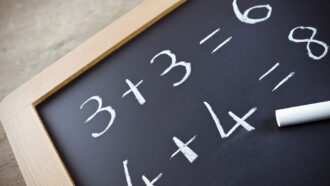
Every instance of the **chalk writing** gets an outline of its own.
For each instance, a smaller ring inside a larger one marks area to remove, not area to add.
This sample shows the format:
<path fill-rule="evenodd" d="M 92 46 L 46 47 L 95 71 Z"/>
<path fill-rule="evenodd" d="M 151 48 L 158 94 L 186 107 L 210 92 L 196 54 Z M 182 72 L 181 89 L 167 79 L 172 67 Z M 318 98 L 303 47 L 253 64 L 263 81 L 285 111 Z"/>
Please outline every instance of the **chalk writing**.
<path fill-rule="evenodd" d="M 226 44 L 232 39 L 232 36 L 228 38 L 217 46 L 217 47 L 210 53 L 213 54 Z"/>
<path fill-rule="evenodd" d="M 195 134 L 187 143 L 184 143 L 176 137 L 173 137 L 173 139 L 174 143 L 180 148 L 177 151 L 172 154 L 170 159 L 172 159 L 174 156 L 180 152 L 182 152 L 185 157 L 187 158 L 190 163 L 193 163 L 198 157 L 198 156 L 193 150 L 188 147 L 189 144 L 195 140 L 196 136 Z"/>
<path fill-rule="evenodd" d="M 281 86 L 292 77 L 295 75 L 295 72 L 292 72 L 288 75 L 275 86 L 272 91 L 273 92 L 279 88 Z M 272 67 L 264 74 L 259 78 L 259 82 L 260 81 L 268 75 L 277 68 L 280 64 L 281 63 L 277 63 Z"/>
<path fill-rule="evenodd" d="M 317 33 L 317 29 L 313 27 L 298 26 L 291 30 L 288 36 L 289 41 L 297 43 L 306 43 L 307 55 L 314 60 L 320 60 L 326 56 L 328 51 L 328 45 L 324 42 L 314 39 Z M 230 137 L 240 127 L 249 132 L 256 129 L 246 120 L 257 111 L 257 107 L 252 108 L 241 118 L 231 111 L 228 111 L 228 116 L 236 123 L 226 132 L 218 117 L 209 103 L 205 101 L 203 103 L 211 116 L 219 134 L 222 139 Z M 248 24 L 255 24 L 267 21 L 272 16 L 272 7 L 268 4 L 254 6 L 247 9 L 242 13 L 238 7 L 237 0 L 232 0 L 232 7 L 235 15 L 239 21 Z M 156 60 L 160 61 L 162 56 L 166 57 L 167 62 L 170 61 L 170 63 L 165 70 L 161 72 L 160 76 L 164 76 L 175 69 L 184 69 L 185 73 L 181 76 L 173 84 L 173 88 L 182 85 L 190 76 L 192 72 L 191 62 L 179 61 L 178 62 L 176 54 L 175 54 L 169 50 L 164 50 L 151 57 L 150 64 L 154 64 Z M 97 95 L 91 97 L 81 104 L 80 109 L 82 109 L 89 102 L 93 100 L 97 102 L 98 104 L 97 110 L 85 120 L 86 124 L 101 112 L 107 112 L 110 116 L 110 120 L 104 130 L 98 133 L 95 132 L 91 134 L 93 138 L 101 137 L 112 125 L 116 117 L 116 111 L 110 106 L 102 107 L 102 99 Z M 199 156 L 196 152 L 188 146 L 196 139 L 197 135 L 195 135 L 185 143 L 176 137 L 174 136 L 172 139 L 177 149 L 169 158 L 173 163 L 173 158 L 179 154 L 181 154 L 188 160 L 190 164 L 194 163 Z M 128 79 L 125 80 L 129 88 L 122 95 L 123 98 L 132 93 L 139 104 L 144 105 L 146 100 L 138 88 L 142 84 L 144 80 L 141 80 L 135 84 Z M 307 30 L 312 31 L 312 35 L 308 38 L 304 39 L 300 39 L 294 38 L 294 35 L 297 30 Z M 146 186 L 154 186 L 156 182 L 162 178 L 163 173 L 159 173 L 155 178 L 150 181 L 143 173 L 142 180 Z M 259 81 L 263 80 L 267 77 L 279 67 L 281 63 L 277 62 L 263 74 L 258 74 Z M 127 186 L 133 186 L 128 167 L 128 160 L 122 161 L 126 180 Z M 211 32 L 199 41 L 199 45 L 203 45 L 219 33 L 220 28 L 217 28 Z M 284 78 L 280 82 L 276 84 L 272 91 L 273 92 L 279 89 L 285 83 L 295 75 L 295 72 L 291 72 Z M 227 44 L 233 39 L 233 35 L 227 38 L 218 44 L 210 53 L 214 54 Z M 312 43 L 319 45 L 323 48 L 322 54 L 316 55 L 312 51 L 310 47 Z M 264 17 L 252 18 L 250 13 L 261 9 L 266 11 Z M 224 68 L 222 72 L 226 70 L 231 70 L 234 68 Z M 285 35 L 284 39 L 287 41 Z M 142 138 L 143 142 L 146 140 Z M 244 44 L 243 47 L 246 48 Z M 256 82 L 256 77 L 254 77 Z M 180 99 L 175 99 L 176 101 Z"/>
<path fill-rule="evenodd" d="M 309 27 L 299 26 L 290 31 L 288 38 L 291 41 L 298 43 L 302 43 L 306 42 L 307 43 L 306 47 L 308 52 L 308 56 L 313 59 L 315 60 L 319 60 L 326 56 L 326 55 L 328 51 L 328 45 L 325 43 L 321 41 L 314 39 L 315 36 L 317 32 L 317 29 L 313 27 Z M 313 32 L 311 37 L 307 39 L 297 39 L 293 37 L 294 32 L 298 29 L 301 30 L 310 30 Z M 310 44 L 312 43 L 315 43 L 321 45 L 324 49 L 323 53 L 321 55 L 317 56 L 313 54 L 310 48 Z"/>
<path fill-rule="evenodd" d="M 253 114 L 257 109 L 256 107 L 253 108 L 246 114 L 241 118 L 238 117 L 230 111 L 229 112 L 228 114 L 237 122 L 227 133 L 225 133 L 223 127 L 222 127 L 219 119 L 215 113 L 214 112 L 212 108 L 209 104 L 208 102 L 204 102 L 204 104 L 208 110 L 212 117 L 215 123 L 221 137 L 221 138 L 225 138 L 229 137 L 239 126 L 245 127 L 244 128 L 248 131 L 254 130 L 254 127 L 253 127 L 246 122 L 244 121 Z"/>
<path fill-rule="evenodd" d="M 98 96 L 92 96 L 81 105 L 80 108 L 81 110 L 84 106 L 84 105 L 90 101 L 94 100 L 97 101 L 98 105 L 98 107 L 96 111 L 90 117 L 89 116 L 85 122 L 86 123 L 90 121 L 92 119 L 99 113 L 104 111 L 109 113 L 111 117 L 111 118 L 108 124 L 105 129 L 101 132 L 97 133 L 92 133 L 92 137 L 96 138 L 101 136 L 102 135 L 110 128 L 113 123 L 116 116 L 116 112 L 115 111 L 111 106 L 103 107 L 102 104 L 102 99 Z"/>
<path fill-rule="evenodd" d="M 211 38 L 212 37 L 218 32 L 220 31 L 220 28 L 218 28 L 215 30 L 207 36 L 201 40 L 199 44 L 201 45 Z"/>
<path fill-rule="evenodd" d="M 165 55 L 171 58 L 171 65 L 166 69 L 162 73 L 160 76 L 162 76 L 166 74 L 172 70 L 173 68 L 181 66 L 185 68 L 186 72 L 184 76 L 180 81 L 173 84 L 174 87 L 178 86 L 187 80 L 191 73 L 191 63 L 183 61 L 177 62 L 176 59 L 176 55 L 174 54 L 169 50 L 164 50 L 156 55 L 151 59 L 150 64 L 153 64 L 156 58 L 160 57 L 161 55 Z"/>
<path fill-rule="evenodd" d="M 277 63 L 272 67 L 264 74 L 259 78 L 259 82 L 260 81 L 268 75 L 280 65 L 280 63 Z"/>
<path fill-rule="evenodd" d="M 142 180 L 145 182 L 146 186 L 154 186 L 154 183 L 160 179 L 163 174 L 161 172 L 159 175 L 150 182 L 145 176 L 145 175 L 142 176 Z"/>
<path fill-rule="evenodd" d="M 232 4 L 234 12 L 236 16 L 241 22 L 249 24 L 254 24 L 265 21 L 271 16 L 272 8 L 269 4 L 264 5 L 260 5 L 254 6 L 248 9 L 242 14 L 239 9 L 237 4 L 237 0 L 233 0 L 233 2 Z M 267 10 L 267 15 L 265 17 L 261 18 L 249 18 L 248 16 L 251 10 L 258 9 L 260 8 L 266 8 Z"/>
<path fill-rule="evenodd" d="M 123 165 L 126 179 L 127 183 L 128 186 L 133 186 L 132 183 L 128 169 L 127 164 L 128 164 L 128 160 L 124 160 L 126 161 L 123 161 Z"/>
<path fill-rule="evenodd" d="M 228 112 L 228 113 L 230 117 L 233 117 L 231 118 L 237 122 L 236 126 L 237 125 L 241 125 L 242 126 L 248 131 L 254 130 L 255 128 L 253 127 L 245 121 L 245 119 L 240 118 L 237 116 L 231 111 Z M 247 115 L 250 115 L 254 113 L 257 109 L 255 106 L 254 108 L 253 108 L 249 111 Z"/>
<path fill-rule="evenodd" d="M 291 72 L 288 76 L 286 76 L 283 80 L 278 83 L 272 91 L 273 92 L 278 89 L 278 88 L 292 77 L 295 75 L 295 72 Z"/>
<path fill-rule="evenodd" d="M 146 101 L 140 92 L 137 88 L 139 85 L 143 83 L 143 80 L 142 80 L 135 85 L 130 81 L 131 80 L 126 79 L 126 82 L 130 88 L 129 90 L 122 95 L 122 98 L 126 96 L 127 95 L 132 92 L 139 103 L 141 105 L 143 105 Z"/>
<path fill-rule="evenodd" d="M 124 160 L 126 161 L 123 161 L 123 165 L 125 174 L 126 180 L 128 186 L 133 186 L 130 175 L 128 169 L 128 160 Z M 145 175 L 142 175 L 142 179 L 146 185 L 147 186 L 154 186 L 154 183 L 160 179 L 162 177 L 163 173 L 160 173 L 158 176 L 151 181 L 147 178 L 146 177 Z"/>
<path fill-rule="evenodd" d="M 215 30 L 200 41 L 200 45 L 204 44 L 204 43 L 212 37 L 218 32 L 220 31 L 220 28 L 218 28 Z M 216 52 L 222 47 L 229 42 L 232 38 L 232 36 L 226 39 L 226 40 L 222 42 L 214 49 L 212 49 L 214 50 L 210 53 L 213 54 Z"/>

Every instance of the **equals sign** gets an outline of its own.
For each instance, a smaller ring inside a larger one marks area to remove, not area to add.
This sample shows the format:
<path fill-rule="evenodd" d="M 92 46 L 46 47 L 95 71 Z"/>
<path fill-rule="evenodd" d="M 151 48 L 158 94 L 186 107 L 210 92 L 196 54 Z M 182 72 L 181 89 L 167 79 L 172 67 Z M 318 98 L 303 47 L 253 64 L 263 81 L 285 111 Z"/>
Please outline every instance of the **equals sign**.
<path fill-rule="evenodd" d="M 272 91 L 273 93 L 276 90 L 291 78 L 295 75 L 295 72 L 292 72 L 290 73 L 275 86 Z M 263 79 L 276 69 L 280 64 L 281 63 L 277 63 L 273 66 L 265 73 L 259 78 L 259 82 L 260 81 Z"/>
<path fill-rule="evenodd" d="M 218 28 L 212 32 L 200 41 L 199 44 L 201 45 L 203 44 L 215 35 L 220 31 L 220 28 Z M 232 38 L 232 36 L 231 36 L 224 41 L 219 44 L 216 48 L 212 50 L 211 54 L 214 54 L 216 52 L 222 47 L 229 42 Z"/>

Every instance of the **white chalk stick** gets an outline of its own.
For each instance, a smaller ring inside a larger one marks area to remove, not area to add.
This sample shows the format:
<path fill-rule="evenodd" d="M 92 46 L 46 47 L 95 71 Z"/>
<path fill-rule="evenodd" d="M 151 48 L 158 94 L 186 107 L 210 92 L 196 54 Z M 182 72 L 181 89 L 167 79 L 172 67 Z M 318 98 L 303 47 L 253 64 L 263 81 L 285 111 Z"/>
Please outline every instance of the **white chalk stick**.
<path fill-rule="evenodd" d="M 284 109 L 276 110 L 275 113 L 278 126 L 281 127 L 287 126 L 304 123 L 316 121 L 320 120 L 329 119 L 330 117 L 330 101 L 325 101 L 327 102 L 322 102 L 311 104 L 293 107 L 288 108 Z"/>

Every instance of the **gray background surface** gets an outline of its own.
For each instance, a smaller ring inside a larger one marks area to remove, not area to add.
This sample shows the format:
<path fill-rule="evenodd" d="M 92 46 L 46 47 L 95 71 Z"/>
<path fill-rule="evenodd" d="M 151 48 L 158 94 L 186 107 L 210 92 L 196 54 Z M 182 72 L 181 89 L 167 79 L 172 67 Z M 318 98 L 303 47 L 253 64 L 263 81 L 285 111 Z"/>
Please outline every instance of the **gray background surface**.
<path fill-rule="evenodd" d="M 49 0 L 45 1 L 39 0 L 27 0 L 23 1 L 17 0 L 1 0 L 0 5 L 0 101 L 13 90 L 28 80 L 86 40 L 127 12 L 138 5 L 143 0 L 68 0 L 64 1 L 58 0 Z M 0 185 L 25 185 L 23 178 L 21 174 L 5 133 L 1 124 L 0 131 Z"/>

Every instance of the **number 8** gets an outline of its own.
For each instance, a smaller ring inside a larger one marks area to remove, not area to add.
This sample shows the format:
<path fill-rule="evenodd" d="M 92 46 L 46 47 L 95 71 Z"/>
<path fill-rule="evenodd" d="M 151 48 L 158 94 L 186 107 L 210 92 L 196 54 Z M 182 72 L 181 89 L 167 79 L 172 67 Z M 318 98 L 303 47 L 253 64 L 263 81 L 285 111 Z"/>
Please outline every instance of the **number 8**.
<path fill-rule="evenodd" d="M 237 1 L 238 0 L 233 0 L 233 2 L 232 4 L 234 12 L 237 18 L 242 22 L 249 24 L 254 24 L 265 21 L 271 16 L 272 8 L 269 4 L 265 5 L 260 5 L 254 6 L 248 9 L 242 14 L 238 8 Z M 268 11 L 266 17 L 262 18 L 255 19 L 253 18 L 249 18 L 248 15 L 249 14 L 251 10 L 257 9 L 259 8 L 266 8 Z"/>

